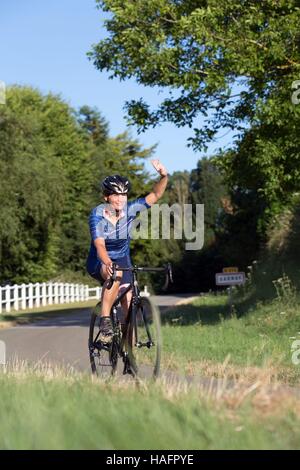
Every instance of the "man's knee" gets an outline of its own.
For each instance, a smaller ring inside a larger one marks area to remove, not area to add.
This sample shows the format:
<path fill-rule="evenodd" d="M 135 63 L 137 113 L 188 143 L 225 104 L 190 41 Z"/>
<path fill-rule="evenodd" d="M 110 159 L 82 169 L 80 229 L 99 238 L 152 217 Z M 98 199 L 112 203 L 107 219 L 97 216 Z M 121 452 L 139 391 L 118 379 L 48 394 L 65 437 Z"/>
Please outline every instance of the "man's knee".
<path fill-rule="evenodd" d="M 121 302 L 123 307 L 129 307 L 130 302 L 132 297 L 132 293 L 130 290 L 129 293 L 128 291 L 124 297 L 123 297 Z M 128 284 L 124 284 L 120 286 L 120 293 L 124 292 L 124 290 L 130 285 Z"/>

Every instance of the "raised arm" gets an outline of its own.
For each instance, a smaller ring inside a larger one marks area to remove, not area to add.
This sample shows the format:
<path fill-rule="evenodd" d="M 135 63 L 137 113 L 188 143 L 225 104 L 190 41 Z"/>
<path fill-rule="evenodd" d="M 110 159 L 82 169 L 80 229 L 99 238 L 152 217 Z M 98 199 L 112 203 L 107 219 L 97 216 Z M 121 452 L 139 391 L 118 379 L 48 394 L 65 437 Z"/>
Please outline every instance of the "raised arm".
<path fill-rule="evenodd" d="M 159 160 L 151 160 L 151 162 L 153 166 L 160 175 L 161 177 L 159 181 L 154 185 L 152 192 L 151 192 L 147 195 L 145 199 L 147 204 L 152 205 L 158 201 L 162 196 L 164 193 L 167 186 L 168 180 L 168 174 L 166 169 L 163 164 L 161 164 Z"/>

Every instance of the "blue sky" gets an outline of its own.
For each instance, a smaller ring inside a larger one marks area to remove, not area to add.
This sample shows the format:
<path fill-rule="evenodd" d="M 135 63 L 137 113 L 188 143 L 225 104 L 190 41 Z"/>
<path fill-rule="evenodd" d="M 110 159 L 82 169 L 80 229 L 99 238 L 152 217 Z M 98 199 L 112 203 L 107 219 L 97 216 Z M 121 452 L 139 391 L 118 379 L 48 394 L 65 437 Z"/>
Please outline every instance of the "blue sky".
<path fill-rule="evenodd" d="M 97 8 L 94 0 L 53 0 L 49 1 L 33 0 L 11 0 L 6 2 L 2 0 L 0 7 L 0 79 L 8 85 L 13 84 L 30 85 L 38 88 L 45 93 L 50 91 L 59 94 L 75 108 L 85 104 L 98 107 L 102 114 L 109 122 L 111 135 L 113 136 L 126 130 L 123 105 L 125 101 L 143 96 L 146 101 L 154 106 L 162 99 L 157 90 L 143 87 L 130 80 L 123 82 L 108 79 L 108 74 L 97 71 L 86 56 L 92 45 L 104 37 L 106 33 L 103 24 L 104 15 Z M 176 170 L 192 169 L 203 154 L 193 152 L 187 145 L 187 139 L 191 134 L 190 128 L 177 128 L 171 124 L 164 124 L 159 127 L 138 135 L 134 127 L 129 128 L 133 138 L 137 137 L 144 146 L 148 147 L 158 143 L 155 157 L 161 159 L 171 173 Z M 218 140 L 217 144 L 209 146 L 209 154 L 222 145 L 230 145 L 232 135 L 224 130 L 225 137 Z M 146 168 L 151 169 L 150 162 Z"/>

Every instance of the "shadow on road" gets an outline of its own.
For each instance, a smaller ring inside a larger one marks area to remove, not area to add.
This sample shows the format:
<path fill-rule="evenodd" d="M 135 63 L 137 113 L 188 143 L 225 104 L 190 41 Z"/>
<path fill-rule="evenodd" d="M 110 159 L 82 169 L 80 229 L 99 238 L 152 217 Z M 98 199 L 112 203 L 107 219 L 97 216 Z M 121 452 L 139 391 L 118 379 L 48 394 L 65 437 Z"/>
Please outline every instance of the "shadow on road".
<path fill-rule="evenodd" d="M 60 310 L 56 310 L 52 312 L 46 312 L 36 313 L 38 312 L 21 313 L 18 315 L 14 314 L 14 316 L 8 315 L 1 315 L 5 321 L 9 321 L 13 320 L 20 326 L 25 326 L 29 325 L 36 326 L 42 326 L 44 327 L 49 326 L 53 327 L 57 326 L 61 327 L 66 326 L 89 326 L 90 316 L 92 309 L 91 307 L 85 308 L 79 308 L 67 309 Z"/>
<path fill-rule="evenodd" d="M 79 327 L 89 327 L 91 313 L 94 307 L 85 307 L 87 308 L 79 307 L 81 308 L 62 309 L 53 311 L 20 313 L 20 314 L 13 313 L 15 315 L 5 314 L 2 315 L 3 320 L 16 322 L 17 326 L 44 327 L 70 327 L 74 326 Z M 163 301 L 157 302 L 161 313 L 163 314 L 169 307 L 168 303 L 163 298 Z"/>

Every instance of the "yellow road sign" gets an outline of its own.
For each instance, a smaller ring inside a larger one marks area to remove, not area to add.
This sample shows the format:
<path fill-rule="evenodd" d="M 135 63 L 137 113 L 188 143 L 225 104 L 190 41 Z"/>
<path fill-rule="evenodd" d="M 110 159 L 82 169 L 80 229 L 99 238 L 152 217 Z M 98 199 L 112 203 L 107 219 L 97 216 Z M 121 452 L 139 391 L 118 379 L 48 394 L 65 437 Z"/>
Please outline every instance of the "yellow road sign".
<path fill-rule="evenodd" d="M 226 273 L 235 273 L 239 271 L 237 267 L 225 267 L 224 269 L 223 267 L 223 272 Z"/>

